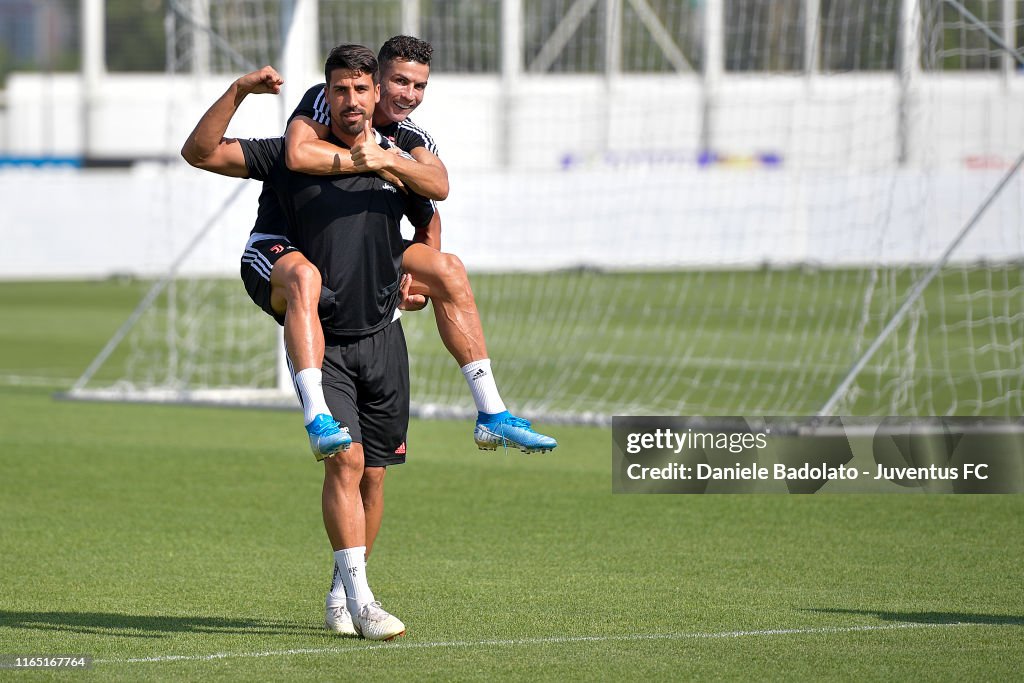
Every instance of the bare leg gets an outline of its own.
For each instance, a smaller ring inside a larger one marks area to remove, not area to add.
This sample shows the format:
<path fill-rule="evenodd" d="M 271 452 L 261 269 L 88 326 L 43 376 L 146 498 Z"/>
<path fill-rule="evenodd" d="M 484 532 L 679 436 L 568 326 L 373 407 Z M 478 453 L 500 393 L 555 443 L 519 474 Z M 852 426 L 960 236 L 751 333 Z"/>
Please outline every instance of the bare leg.
<path fill-rule="evenodd" d="M 344 448 L 351 442 L 349 436 L 334 419 L 323 392 L 321 370 L 324 358 L 325 342 L 318 311 L 321 289 L 321 278 L 318 270 L 300 252 L 289 252 L 276 261 L 271 271 L 271 307 L 279 314 L 284 314 L 284 340 L 293 375 L 294 384 L 302 406 L 303 418 L 312 451 L 318 460 L 331 455 Z"/>
<path fill-rule="evenodd" d="M 334 552 L 336 574 L 344 586 L 346 605 L 356 632 L 368 640 L 386 640 L 405 632 L 405 625 L 398 619 L 381 608 L 368 584 L 365 563 L 367 552 L 366 524 L 361 493 L 361 482 L 365 473 L 362 443 L 353 443 L 349 449 L 325 461 L 325 475 L 323 493 L 323 519 Z M 340 611 L 332 607 L 330 595 L 327 602 L 327 626 L 341 632 L 330 620 L 336 614 L 340 624 Z M 379 528 L 379 515 L 376 523 Z"/>
<path fill-rule="evenodd" d="M 413 244 L 405 252 L 402 268 L 414 278 L 411 293 L 429 296 L 433 305 L 437 327 L 444 345 L 459 365 L 476 404 L 478 417 L 473 439 L 480 449 L 490 450 L 511 445 L 525 452 L 545 452 L 556 448 L 557 440 L 531 430 L 529 422 L 510 414 L 500 396 L 491 368 L 479 314 L 464 266 L 457 256 L 437 251 L 423 244 Z"/>
<path fill-rule="evenodd" d="M 372 551 L 373 544 L 381 526 L 384 509 L 384 480 L 386 472 L 386 467 L 365 467 L 362 479 L 360 483 L 360 490 L 365 520 L 365 535 L 366 555 L 367 559 Z"/>
<path fill-rule="evenodd" d="M 309 368 L 321 368 L 324 355 L 324 336 L 318 313 L 319 298 L 321 291 L 321 278 L 318 270 L 300 252 L 290 252 L 277 261 L 271 271 L 271 306 L 276 312 L 285 314 L 284 335 L 287 352 L 296 372 Z"/>
<path fill-rule="evenodd" d="M 403 269 L 414 277 L 412 293 L 423 294 L 431 298 L 438 330 L 443 342 L 460 367 L 474 361 L 488 358 L 486 344 L 478 311 L 465 268 L 460 259 L 456 255 L 439 252 L 422 244 L 413 244 L 404 252 Z"/>
<path fill-rule="evenodd" d="M 363 474 L 363 451 L 361 443 L 353 443 L 349 449 L 325 460 L 325 473 L 322 496 L 322 508 L 324 524 L 333 550 L 362 546 L 366 544 L 366 526 L 360 489 L 360 484 Z"/>

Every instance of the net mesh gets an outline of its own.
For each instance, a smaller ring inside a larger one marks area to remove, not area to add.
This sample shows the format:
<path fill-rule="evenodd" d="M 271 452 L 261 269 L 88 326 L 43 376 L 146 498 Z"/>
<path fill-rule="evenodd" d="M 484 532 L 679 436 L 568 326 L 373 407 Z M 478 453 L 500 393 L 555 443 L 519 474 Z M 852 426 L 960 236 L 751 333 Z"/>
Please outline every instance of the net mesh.
<path fill-rule="evenodd" d="M 1022 44 L 1024 2 L 923 2 L 810 0 L 697 2 L 564 0 L 522 0 L 519 82 L 502 81 L 502 2 L 321 0 L 318 4 L 321 52 L 344 40 L 376 46 L 390 36 L 413 28 L 435 45 L 432 88 L 418 120 L 435 134 L 452 176 L 452 197 L 441 205 L 446 249 L 461 255 L 470 270 L 499 387 L 512 410 L 533 416 L 605 422 L 611 414 L 815 414 L 833 399 L 832 412 L 854 415 L 1020 415 L 1024 406 L 1024 189 L 1012 166 L 1024 143 L 1006 93 L 1020 66 L 989 34 Z M 185 396 L 253 389 L 289 396 L 277 383 L 274 324 L 248 301 L 238 281 L 177 274 L 78 389 Z M 210 0 L 210 69 L 241 73 L 238 54 L 251 64 L 275 63 L 282 47 L 281 2 Z M 424 414 L 470 414 L 473 403 L 427 312 L 403 317 L 411 353 L 413 401 Z M 181 78 L 190 78 L 198 34 L 179 12 L 169 44 Z M 1007 173 L 1012 178 L 975 223 L 974 214 Z M 204 220 L 169 208 L 173 220 L 199 226 Z M 720 11 L 718 35 L 704 30 L 712 11 Z M 217 238 L 241 251 L 244 233 Z M 942 265 L 918 297 L 914 286 Z M 947 257 L 943 254 L 966 226 L 966 237 Z M 173 205 L 177 180 L 168 179 L 169 204 Z"/>

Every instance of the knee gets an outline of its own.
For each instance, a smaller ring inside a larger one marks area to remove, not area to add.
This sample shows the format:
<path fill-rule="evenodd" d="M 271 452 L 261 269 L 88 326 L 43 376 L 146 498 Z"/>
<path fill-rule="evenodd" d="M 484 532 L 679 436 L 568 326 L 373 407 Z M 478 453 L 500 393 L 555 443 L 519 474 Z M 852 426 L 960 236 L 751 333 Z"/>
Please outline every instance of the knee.
<path fill-rule="evenodd" d="M 302 259 L 294 263 L 290 264 L 282 274 L 285 283 L 289 298 L 299 298 L 303 300 L 319 300 L 322 284 L 321 276 L 317 268 L 307 260 Z"/>
<path fill-rule="evenodd" d="M 307 260 L 295 265 L 293 277 L 295 284 L 298 290 L 304 294 L 310 294 L 318 298 L 320 294 L 322 285 L 322 280 L 319 271 Z"/>
<path fill-rule="evenodd" d="M 384 487 L 384 476 L 386 472 L 386 468 L 382 467 L 365 467 L 360 486 L 360 491 L 364 508 L 368 510 L 381 508 L 383 507 Z"/>
<path fill-rule="evenodd" d="M 363 459 L 361 449 L 357 454 L 355 446 L 350 448 L 324 460 L 325 468 L 325 478 L 335 484 L 345 488 L 360 487 L 364 472 Z"/>
<path fill-rule="evenodd" d="M 361 483 L 361 488 L 363 492 L 364 500 L 368 498 L 379 498 L 382 494 L 386 468 L 382 467 L 365 467 L 363 471 Z"/>
<path fill-rule="evenodd" d="M 472 298 L 472 293 L 465 267 L 459 257 L 453 254 L 442 253 L 439 263 L 439 274 L 445 290 L 452 298 Z"/>

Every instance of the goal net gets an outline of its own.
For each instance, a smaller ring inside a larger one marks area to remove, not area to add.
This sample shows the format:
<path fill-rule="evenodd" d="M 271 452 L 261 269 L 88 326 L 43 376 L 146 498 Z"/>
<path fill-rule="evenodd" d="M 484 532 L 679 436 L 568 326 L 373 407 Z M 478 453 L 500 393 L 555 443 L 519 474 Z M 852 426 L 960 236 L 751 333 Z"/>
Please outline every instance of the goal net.
<path fill-rule="evenodd" d="M 662 0 L 294 0 L 177 0 L 169 4 L 168 77 L 182 95 L 169 125 L 169 149 L 176 149 L 203 110 L 238 73 L 283 60 L 292 36 L 312 36 L 319 61 L 339 41 L 376 46 L 391 35 L 410 32 L 431 41 L 436 51 L 427 96 L 413 118 L 433 135 L 449 168 L 452 196 L 441 204 L 443 249 L 460 255 L 470 272 L 499 388 L 512 410 L 536 418 L 607 422 L 615 414 L 722 415 L 1021 415 L 1024 410 L 1024 179 L 1018 167 L 1024 147 L 1024 3 L 1020 0 L 705 0 L 697 3 Z M 146 400 L 295 402 L 280 372 L 277 325 L 249 302 L 237 277 L 237 260 L 255 213 L 255 189 L 173 164 L 161 172 L 166 204 L 155 233 L 196 236 L 72 391 L 72 396 Z M 457 366 L 441 345 L 429 311 L 402 317 L 409 341 L 414 408 L 423 415 L 471 414 L 472 402 Z M 241 105 L 257 112 L 232 124 L 229 135 L 280 135 L 285 115 L 306 87 L 320 80 L 315 63 L 307 71 L 286 73 L 291 101 Z M 293 17 L 308 23 L 297 33 Z"/>

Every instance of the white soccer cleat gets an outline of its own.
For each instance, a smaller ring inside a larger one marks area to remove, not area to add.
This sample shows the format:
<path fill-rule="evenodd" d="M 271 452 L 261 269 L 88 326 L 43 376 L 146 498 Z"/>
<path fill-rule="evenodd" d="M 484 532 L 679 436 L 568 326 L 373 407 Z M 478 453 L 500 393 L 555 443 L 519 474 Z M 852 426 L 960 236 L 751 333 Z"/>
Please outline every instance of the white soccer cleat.
<path fill-rule="evenodd" d="M 530 422 L 505 411 L 494 415 L 479 413 L 474 432 L 474 441 L 480 450 L 496 450 L 498 446 L 516 448 L 526 453 L 548 452 L 557 447 L 557 441 L 553 438 L 534 431 Z"/>
<path fill-rule="evenodd" d="M 352 615 L 352 622 L 357 633 L 367 640 L 386 641 L 405 634 L 406 628 L 403 622 L 383 609 L 379 601 L 374 601 L 363 606 L 358 614 Z"/>
<path fill-rule="evenodd" d="M 325 627 L 329 630 L 333 631 L 341 635 L 350 636 L 357 636 L 359 635 L 354 626 L 351 615 L 344 603 L 340 605 L 333 605 L 328 599 L 325 610 Z"/>

